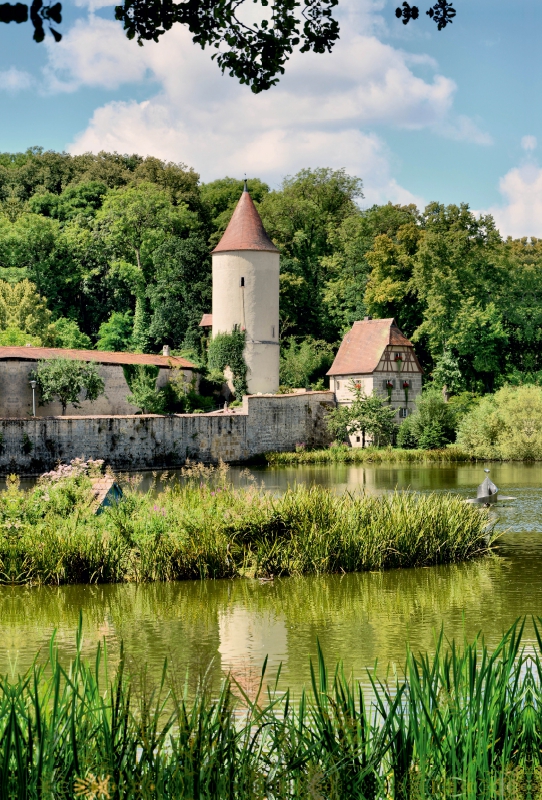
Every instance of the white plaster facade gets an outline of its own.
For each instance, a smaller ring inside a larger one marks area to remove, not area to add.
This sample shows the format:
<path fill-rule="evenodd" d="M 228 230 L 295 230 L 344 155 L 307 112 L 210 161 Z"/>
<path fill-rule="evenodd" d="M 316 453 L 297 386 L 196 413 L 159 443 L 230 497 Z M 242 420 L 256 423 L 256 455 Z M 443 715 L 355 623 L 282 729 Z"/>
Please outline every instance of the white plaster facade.
<path fill-rule="evenodd" d="M 212 259 L 213 286 L 212 291 L 212 337 L 219 333 L 229 333 L 237 327 L 246 334 L 245 359 L 248 369 L 247 378 L 249 394 L 275 393 L 279 388 L 279 252 L 251 250 L 214 252 Z"/>

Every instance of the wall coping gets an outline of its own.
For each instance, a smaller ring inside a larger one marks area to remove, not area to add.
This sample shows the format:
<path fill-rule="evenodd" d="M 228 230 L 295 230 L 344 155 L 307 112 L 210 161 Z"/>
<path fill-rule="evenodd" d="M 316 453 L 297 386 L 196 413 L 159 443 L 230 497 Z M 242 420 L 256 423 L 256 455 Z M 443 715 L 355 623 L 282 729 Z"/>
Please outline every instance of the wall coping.
<path fill-rule="evenodd" d="M 6 421 L 15 422 L 35 422 L 45 420 L 55 421 L 80 420 L 86 419 L 90 420 L 129 419 L 141 420 L 145 419 L 200 418 L 216 417 L 225 418 L 237 416 L 247 416 L 248 412 L 248 405 L 254 401 L 262 401 L 271 399 L 275 401 L 285 399 L 311 397 L 318 395 L 327 396 L 334 400 L 335 394 L 332 390 L 316 390 L 318 391 L 295 392 L 284 394 L 260 394 L 243 396 L 243 406 L 232 409 L 224 414 L 221 410 L 207 413 L 190 413 L 162 415 L 156 414 L 110 415 L 63 415 L 16 417 L 0 417 L 0 422 Z"/>

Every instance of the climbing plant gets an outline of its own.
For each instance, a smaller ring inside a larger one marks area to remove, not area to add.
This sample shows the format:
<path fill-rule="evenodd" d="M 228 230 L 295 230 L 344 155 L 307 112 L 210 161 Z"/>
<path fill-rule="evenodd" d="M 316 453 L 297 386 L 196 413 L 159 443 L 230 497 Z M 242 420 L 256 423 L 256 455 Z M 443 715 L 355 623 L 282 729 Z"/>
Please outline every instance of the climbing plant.
<path fill-rule="evenodd" d="M 247 380 L 247 366 L 244 358 L 245 338 L 245 332 L 235 328 L 231 333 L 219 333 L 210 341 L 208 352 L 208 368 L 210 372 L 219 371 L 223 373 L 228 366 L 231 370 L 234 389 L 236 397 L 239 398 L 248 393 Z"/>

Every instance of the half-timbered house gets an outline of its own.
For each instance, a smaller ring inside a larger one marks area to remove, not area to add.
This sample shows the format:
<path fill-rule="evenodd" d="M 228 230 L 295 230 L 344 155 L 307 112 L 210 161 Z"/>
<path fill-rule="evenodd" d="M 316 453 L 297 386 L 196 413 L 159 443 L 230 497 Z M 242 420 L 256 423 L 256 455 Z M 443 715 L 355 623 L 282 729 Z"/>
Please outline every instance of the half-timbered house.
<path fill-rule="evenodd" d="M 407 417 L 413 408 L 414 401 L 422 389 L 422 368 L 416 356 L 413 345 L 403 334 L 393 319 L 382 319 L 374 320 L 368 317 L 361 321 L 355 322 L 350 330 L 345 336 L 328 374 L 330 378 L 330 389 L 334 392 L 338 405 L 350 404 L 353 399 L 352 383 L 359 386 L 367 396 L 374 392 L 384 398 L 396 409 L 398 422 Z M 361 446 L 361 436 L 352 437 L 352 446 Z"/>

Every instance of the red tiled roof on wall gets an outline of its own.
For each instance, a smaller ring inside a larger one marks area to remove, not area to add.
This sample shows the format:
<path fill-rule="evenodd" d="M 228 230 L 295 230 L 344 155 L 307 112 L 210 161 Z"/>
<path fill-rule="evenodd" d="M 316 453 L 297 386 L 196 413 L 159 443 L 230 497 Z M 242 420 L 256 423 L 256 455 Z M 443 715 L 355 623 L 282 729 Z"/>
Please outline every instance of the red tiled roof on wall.
<path fill-rule="evenodd" d="M 345 336 L 333 363 L 327 374 L 331 376 L 335 375 L 368 374 L 372 373 L 378 365 L 387 345 L 413 347 L 412 343 L 405 337 L 398 327 L 394 319 L 382 319 L 380 320 L 370 320 L 356 321 L 351 329 Z"/>
<path fill-rule="evenodd" d="M 262 221 L 249 193 L 245 190 L 242 194 L 231 219 L 220 241 L 212 253 L 216 253 L 228 251 L 249 250 L 279 252 L 265 231 Z"/>
<path fill-rule="evenodd" d="M 180 357 L 170 356 L 87 350 L 22 346 L 1 346 L 0 351 L 0 360 L 12 359 L 25 360 L 38 360 L 60 358 L 83 361 L 90 361 L 103 364 L 115 364 L 152 365 L 166 368 L 177 367 L 189 369 L 196 369 L 195 365 L 186 359 Z"/>

